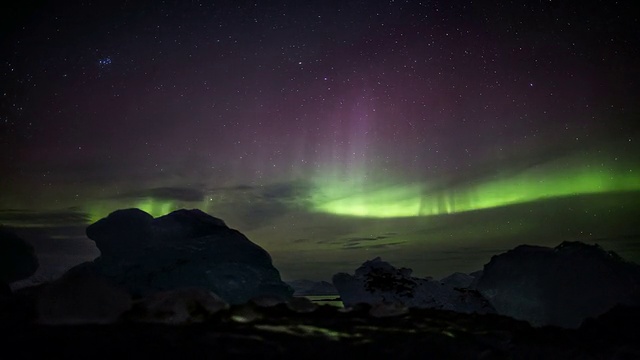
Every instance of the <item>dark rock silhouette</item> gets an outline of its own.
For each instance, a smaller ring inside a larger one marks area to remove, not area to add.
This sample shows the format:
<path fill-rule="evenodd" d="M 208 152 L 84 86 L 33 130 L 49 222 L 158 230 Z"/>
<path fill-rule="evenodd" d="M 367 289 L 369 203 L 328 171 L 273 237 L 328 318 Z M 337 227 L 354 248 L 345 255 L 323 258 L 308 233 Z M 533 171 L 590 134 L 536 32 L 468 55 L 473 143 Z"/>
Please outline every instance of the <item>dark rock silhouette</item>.
<path fill-rule="evenodd" d="M 173 324 L 184 324 L 201 323 L 206 321 L 216 313 L 222 310 L 227 309 L 229 305 L 216 295 L 202 288 L 181 288 L 162 292 L 158 292 L 151 295 L 136 302 L 131 310 L 123 315 L 123 319 L 130 321 L 150 323 Z"/>
<path fill-rule="evenodd" d="M 34 249 L 31 245 L 13 233 L 4 228 L 0 227 L 0 292 L 8 294 L 10 290 L 9 284 L 13 282 L 27 278 L 35 273 L 39 265 Z"/>
<path fill-rule="evenodd" d="M 357 269 L 354 276 L 344 273 L 339 273 L 333 276 L 333 284 L 337 288 L 345 307 L 351 307 L 360 303 L 375 305 L 381 304 L 388 305 L 394 308 L 398 306 L 424 308 L 444 309 L 467 313 L 492 313 L 496 311 L 477 291 L 466 289 L 456 288 L 428 278 L 416 278 L 411 276 L 412 270 L 405 268 L 397 269 L 388 263 L 383 261 L 378 257 L 365 263 Z"/>
<path fill-rule="evenodd" d="M 324 281 L 315 281 L 303 279 L 288 281 L 287 284 L 291 286 L 294 290 L 294 295 L 298 296 L 313 295 L 336 295 L 338 292 L 336 288 L 331 283 Z"/>
<path fill-rule="evenodd" d="M 607 252 L 597 245 L 589 245 L 579 242 L 564 242 L 555 248 L 523 245 L 500 255 L 493 256 L 490 262 L 484 266 L 484 270 L 477 282 L 477 288 L 492 304 L 499 313 L 530 322 L 534 325 L 554 325 L 576 329 L 587 317 L 594 317 L 604 313 L 618 304 L 627 305 L 640 305 L 640 266 L 625 261 L 613 252 Z"/>
<path fill-rule="evenodd" d="M 117 322 L 124 312 L 129 310 L 132 305 L 132 299 L 128 292 L 117 286 L 107 279 L 90 271 L 76 271 L 67 273 L 60 278 L 50 283 L 43 285 L 36 296 L 37 322 L 44 324 L 56 325 L 85 324 L 105 324 Z"/>
<path fill-rule="evenodd" d="M 475 276 L 471 274 L 467 274 L 459 272 L 456 272 L 446 277 L 441 279 L 440 282 L 448 286 L 456 288 L 470 288 L 473 283 L 475 279 Z"/>
<path fill-rule="evenodd" d="M 353 294 L 367 296 L 376 302 L 358 304 L 345 308 L 316 304 L 305 298 L 293 298 L 282 302 L 278 296 L 262 295 L 241 304 L 229 304 L 205 288 L 183 287 L 153 293 L 131 303 L 129 295 L 94 271 L 100 267 L 94 262 L 83 264 L 52 283 L 19 289 L 0 303 L 0 345 L 8 349 L 17 349 L 20 358 L 33 359 L 62 354 L 68 359 L 92 357 L 100 359 L 129 358 L 209 358 L 314 359 L 367 357 L 376 358 L 413 359 L 420 357 L 443 359 L 636 359 L 640 353 L 640 307 L 618 305 L 601 316 L 586 319 L 576 330 L 559 327 L 534 327 L 528 322 L 497 314 L 468 314 L 460 311 L 460 298 L 451 300 L 450 294 L 464 297 L 474 292 L 463 289 L 452 289 L 451 282 L 411 277 L 411 269 L 397 269 L 378 258 L 364 263 L 354 275 L 338 274 L 334 279 L 343 278 Z M 510 273 L 532 276 L 540 264 L 551 267 L 555 262 L 544 262 L 550 253 L 559 252 L 567 267 L 585 262 L 596 269 L 595 274 L 634 271 L 637 266 L 626 263 L 611 253 L 582 244 L 567 243 L 555 249 L 524 247 L 493 258 L 482 273 L 469 274 L 509 277 Z M 173 250 L 175 241 L 167 237 L 164 251 Z M 414 306 L 412 301 L 427 299 L 427 307 Z M 458 306 L 439 306 L 456 311 L 436 309 L 432 305 L 450 304 Z M 110 256 L 116 256 L 125 250 L 115 247 Z M 465 276 L 455 275 L 450 280 L 470 280 Z M 602 286 L 596 275 L 593 286 Z M 563 271 L 553 268 L 559 275 L 563 279 Z M 533 257 L 533 266 L 524 260 Z M 514 263 L 518 261 L 523 263 L 524 270 Z M 188 238 L 181 241 L 191 244 L 193 239 Z M 202 237 L 211 238 L 211 230 Z M 608 281 L 620 279 L 607 276 Z M 144 239 L 151 246 L 155 242 Z"/>
<path fill-rule="evenodd" d="M 163 296 L 168 302 L 147 302 L 144 309 L 151 310 L 152 321 L 144 317 L 126 317 L 116 324 L 82 324 L 70 326 L 50 326 L 21 322 L 0 322 L 0 346 L 15 349 L 20 359 L 38 359 L 60 354 L 66 359 L 86 359 L 89 353 L 92 359 L 207 358 L 238 359 L 252 358 L 267 359 L 351 359 L 364 357 L 374 359 L 414 359 L 419 358 L 442 359 L 637 359 L 640 352 L 640 333 L 637 328 L 640 317 L 639 308 L 617 308 L 599 318 L 590 320 L 577 330 L 553 327 L 537 328 L 524 321 L 493 314 L 470 314 L 434 309 L 400 308 L 363 305 L 347 309 L 325 306 L 299 308 L 288 303 L 271 306 L 258 306 L 252 302 L 223 308 L 214 307 L 211 312 L 195 312 L 182 306 L 184 297 Z M 171 326 L 163 321 L 155 321 L 154 310 L 166 311 L 169 316 L 185 314 L 188 322 Z M 201 296 L 187 295 L 203 310 Z M 205 321 L 199 321 L 203 313 Z"/>
<path fill-rule="evenodd" d="M 223 221 L 198 210 L 178 210 L 164 216 L 155 218 L 140 209 L 127 209 L 117 211 L 89 226 L 86 232 L 101 252 L 101 256 L 89 263 L 83 264 L 69 271 L 95 271 L 127 289 L 135 297 L 144 297 L 155 292 L 187 287 L 198 287 L 207 289 L 232 304 L 245 302 L 256 296 L 271 295 L 289 299 L 293 290 L 283 282 L 268 253 L 236 230 L 228 228 Z"/>

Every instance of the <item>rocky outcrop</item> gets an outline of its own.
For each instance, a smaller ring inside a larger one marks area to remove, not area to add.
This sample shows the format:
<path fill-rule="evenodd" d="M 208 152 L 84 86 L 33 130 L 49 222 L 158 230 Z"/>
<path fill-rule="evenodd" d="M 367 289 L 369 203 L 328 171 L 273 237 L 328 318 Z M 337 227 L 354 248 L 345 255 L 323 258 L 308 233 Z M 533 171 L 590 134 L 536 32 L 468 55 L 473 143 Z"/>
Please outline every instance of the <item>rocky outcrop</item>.
<path fill-rule="evenodd" d="M 106 277 L 125 288 L 135 297 L 144 297 L 153 293 L 186 287 L 205 288 L 231 304 L 245 302 L 254 297 L 268 295 L 289 298 L 294 291 L 281 280 L 279 272 L 272 264 L 271 257 L 264 249 L 252 242 L 239 232 L 226 226 L 223 221 L 198 210 L 179 210 L 164 216 L 155 218 L 138 208 L 117 211 L 89 226 L 86 233 L 95 242 L 102 255 L 92 262 L 82 265 L 70 271 L 84 271 L 88 269 Z"/>
<path fill-rule="evenodd" d="M 597 245 L 589 245 L 578 242 L 564 242 L 555 248 L 523 245 L 500 255 L 493 256 L 490 262 L 484 266 L 482 276 L 478 279 L 476 287 L 491 303 L 500 314 L 511 316 L 517 319 L 526 320 L 535 325 L 554 325 L 572 328 L 578 327 L 586 318 L 595 317 L 604 313 L 618 304 L 627 305 L 640 305 L 640 266 L 625 261 L 613 252 L 607 252 Z"/>
<path fill-rule="evenodd" d="M 493 313 L 494 309 L 477 291 L 466 289 L 456 288 L 428 278 L 416 278 L 411 276 L 412 270 L 405 268 L 398 269 L 378 257 L 365 263 L 355 271 L 354 275 L 339 273 L 333 276 L 333 282 L 346 308 L 362 303 L 374 305 L 402 306 L 407 307 L 442 309 L 468 313 Z"/>

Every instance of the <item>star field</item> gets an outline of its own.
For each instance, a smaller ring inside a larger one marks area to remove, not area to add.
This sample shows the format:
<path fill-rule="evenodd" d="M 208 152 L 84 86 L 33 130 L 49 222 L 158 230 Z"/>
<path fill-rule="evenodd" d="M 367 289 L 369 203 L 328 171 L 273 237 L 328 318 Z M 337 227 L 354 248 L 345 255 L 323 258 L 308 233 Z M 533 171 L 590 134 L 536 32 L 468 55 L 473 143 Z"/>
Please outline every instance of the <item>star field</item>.
<path fill-rule="evenodd" d="M 268 250 L 285 276 L 323 279 L 378 255 L 429 276 L 477 269 L 488 260 L 488 252 L 527 242 L 555 246 L 560 240 L 607 241 L 624 256 L 637 260 L 639 231 L 635 222 L 640 187 L 639 134 L 639 24 L 630 2 L 576 1 L 473 2 L 469 1 L 348 1 L 312 2 L 288 1 L 119 1 L 104 3 L 32 1 L 3 8 L 0 66 L 0 223 L 24 230 L 55 263 L 94 256 L 81 229 L 116 209 L 137 206 L 157 216 L 181 207 L 198 208 L 222 219 Z"/>

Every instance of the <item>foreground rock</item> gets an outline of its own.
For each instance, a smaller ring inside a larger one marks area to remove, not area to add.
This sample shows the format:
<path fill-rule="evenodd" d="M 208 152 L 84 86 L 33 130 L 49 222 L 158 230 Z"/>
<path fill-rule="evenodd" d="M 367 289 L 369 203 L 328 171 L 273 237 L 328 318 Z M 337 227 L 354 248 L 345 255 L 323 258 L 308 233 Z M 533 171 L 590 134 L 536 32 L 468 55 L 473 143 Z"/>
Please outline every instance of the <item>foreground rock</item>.
<path fill-rule="evenodd" d="M 84 272 L 71 272 L 52 282 L 41 286 L 35 295 L 36 309 L 36 318 L 39 323 L 53 325 L 86 324 L 105 324 L 117 322 L 123 313 L 129 310 L 132 305 L 132 299 L 128 292 L 103 277 L 88 271 Z"/>
<path fill-rule="evenodd" d="M 294 290 L 294 295 L 297 296 L 322 295 L 336 295 L 338 292 L 336 288 L 331 283 L 324 281 L 315 281 L 309 280 L 301 279 L 287 282 Z"/>
<path fill-rule="evenodd" d="M 548 328 L 536 328 L 523 321 L 493 314 L 465 314 L 451 311 L 412 308 L 392 313 L 378 314 L 373 306 L 357 306 L 346 311 L 330 306 L 321 306 L 309 311 L 297 311 L 284 304 L 272 306 L 256 306 L 250 302 L 218 311 L 203 322 L 173 325 L 125 320 L 114 324 L 93 325 L 43 326 L 38 324 L 0 322 L 0 347 L 13 350 L 22 359 L 38 359 L 56 357 L 68 359 L 86 359 L 89 353 L 92 359 L 163 359 L 167 358 L 228 359 L 385 359 L 637 359 L 640 352 L 640 333 L 637 329 L 640 313 L 638 308 L 618 307 L 599 318 L 590 320 L 578 329 Z"/>
<path fill-rule="evenodd" d="M 39 265 L 34 249 L 31 245 L 13 233 L 1 227 L 0 228 L 0 295 L 7 295 L 11 292 L 9 284 L 29 277 L 35 273 Z"/>
<path fill-rule="evenodd" d="M 618 304 L 629 305 L 640 305 L 640 266 L 627 262 L 614 253 L 606 251 L 596 245 L 589 245 L 578 242 L 565 242 L 554 248 L 522 245 L 505 253 L 492 257 L 477 282 L 477 288 L 491 303 L 500 314 L 528 321 L 534 325 L 554 325 L 572 328 L 578 327 L 586 318 L 599 316 Z"/>
<path fill-rule="evenodd" d="M 364 263 L 353 275 L 342 273 L 334 274 L 333 281 L 346 308 L 361 303 L 376 305 L 382 304 L 395 310 L 398 306 L 424 308 L 443 309 L 466 313 L 491 313 L 495 312 L 492 306 L 476 291 L 453 287 L 434 280 L 423 278 L 416 278 L 411 276 L 412 270 L 404 268 L 397 269 L 388 263 L 383 261 L 379 257 Z"/>
<path fill-rule="evenodd" d="M 456 288 L 471 288 L 476 279 L 475 275 L 456 272 L 440 280 L 441 283 L 448 286 Z"/>
<path fill-rule="evenodd" d="M 202 288 L 183 288 L 162 292 L 158 292 L 136 302 L 132 310 L 123 315 L 123 319 L 131 321 L 140 322 L 170 324 L 182 324 L 201 323 L 207 320 L 216 313 L 220 311 L 228 308 L 228 304 L 223 300 L 214 294 Z"/>
<path fill-rule="evenodd" d="M 114 212 L 86 228 L 88 237 L 95 241 L 102 255 L 90 263 L 82 264 L 69 271 L 90 271 L 104 276 L 128 290 L 135 298 L 144 297 L 157 292 L 188 287 L 205 288 L 231 304 L 245 302 L 254 297 L 268 295 L 286 298 L 291 297 L 293 290 L 283 282 L 268 253 L 236 230 L 228 228 L 222 220 L 210 216 L 198 210 L 179 210 L 156 219 L 140 209 L 128 209 Z"/>

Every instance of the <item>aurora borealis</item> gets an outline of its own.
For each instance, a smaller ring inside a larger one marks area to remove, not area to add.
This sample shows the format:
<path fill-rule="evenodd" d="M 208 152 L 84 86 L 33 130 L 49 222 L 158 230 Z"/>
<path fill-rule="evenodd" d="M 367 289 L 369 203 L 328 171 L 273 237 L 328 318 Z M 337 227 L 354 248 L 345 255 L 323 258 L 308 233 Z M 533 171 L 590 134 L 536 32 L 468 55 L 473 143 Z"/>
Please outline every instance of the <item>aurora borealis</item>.
<path fill-rule="evenodd" d="M 3 5 L 0 62 L 0 221 L 34 243 L 46 270 L 54 272 L 97 255 L 83 228 L 118 208 L 138 207 L 157 217 L 179 208 L 198 208 L 220 218 L 269 251 L 285 279 L 304 278 L 327 280 L 333 273 L 350 270 L 374 256 L 414 269 L 417 275 L 443 276 L 453 271 L 475 271 L 497 252 L 525 243 L 553 246 L 564 240 L 600 241 L 630 260 L 640 260 L 640 156 L 639 26 L 632 2 L 578 1 L 471 2 L 467 1 L 137 1 L 103 3 L 35 1 Z"/>
<path fill-rule="evenodd" d="M 326 185 L 317 190 L 320 194 L 325 189 L 330 195 L 314 204 L 314 209 L 335 214 L 383 218 L 440 215 L 512 205 L 559 197 L 567 197 L 586 194 L 603 194 L 619 192 L 632 192 L 640 190 L 640 171 L 632 169 L 615 171 L 601 164 L 597 165 L 582 164 L 578 163 L 566 168 L 557 168 L 544 167 L 534 168 L 512 176 L 485 181 L 480 181 L 462 186 L 447 187 L 442 190 L 429 191 L 428 186 L 411 185 L 385 186 L 368 190 L 355 187 L 345 179 L 346 186 L 337 181 Z"/>

